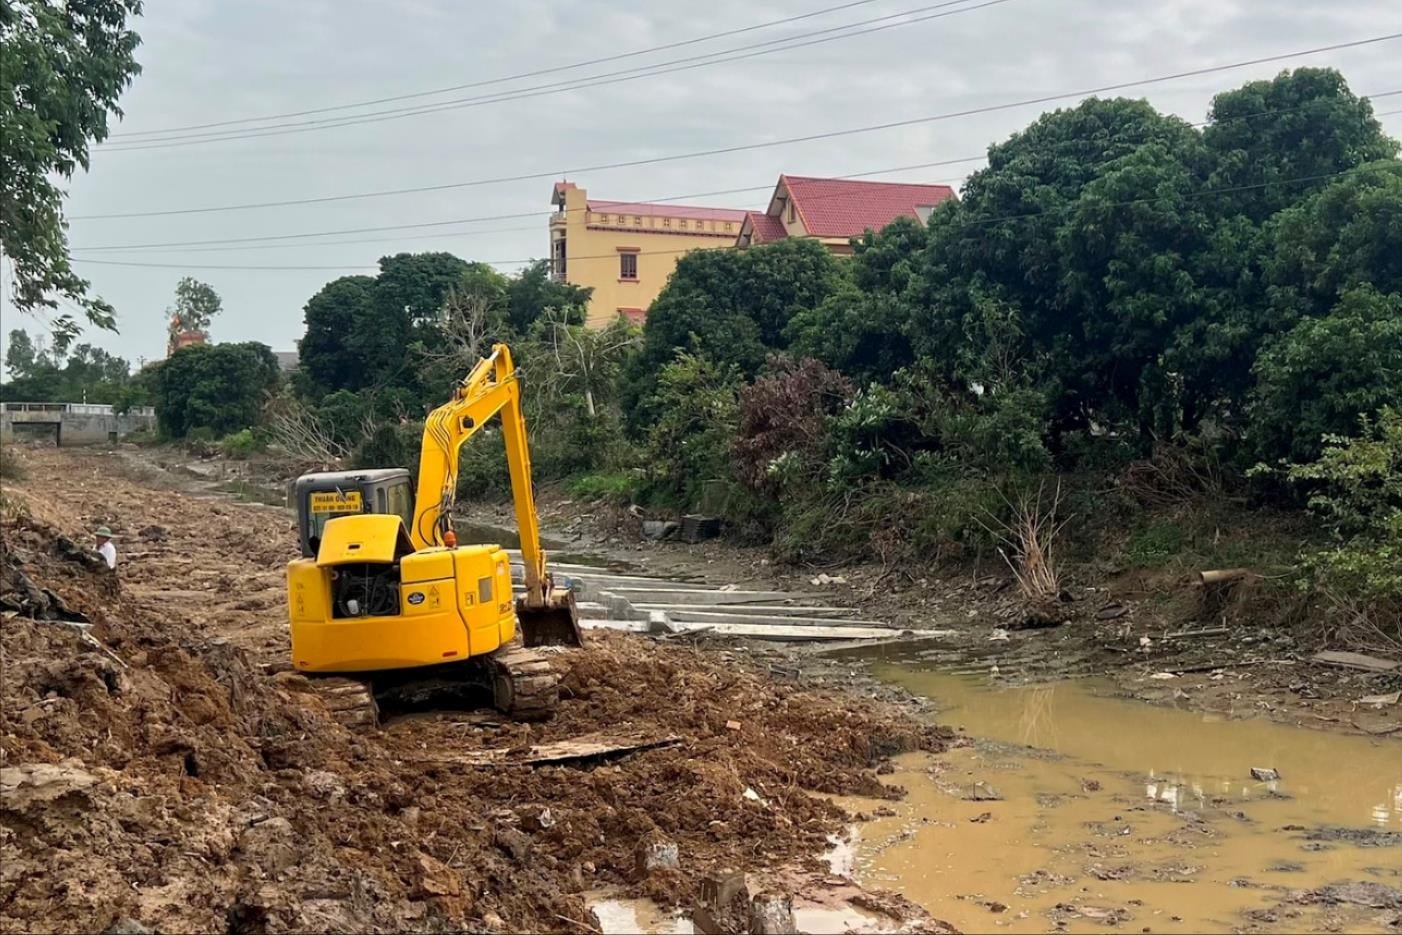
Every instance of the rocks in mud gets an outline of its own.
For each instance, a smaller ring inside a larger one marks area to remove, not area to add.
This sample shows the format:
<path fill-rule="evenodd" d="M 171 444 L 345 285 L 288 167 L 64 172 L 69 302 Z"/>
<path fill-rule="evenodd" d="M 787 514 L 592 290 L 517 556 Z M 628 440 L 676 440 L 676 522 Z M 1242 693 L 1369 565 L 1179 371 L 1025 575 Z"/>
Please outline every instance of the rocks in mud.
<path fill-rule="evenodd" d="M 1278 770 L 1273 768 L 1251 767 L 1250 774 L 1254 780 L 1262 782 L 1271 782 L 1279 780 L 1281 776 Z"/>
<path fill-rule="evenodd" d="M 154 931 L 133 918 L 121 917 L 104 929 L 102 935 L 154 935 Z"/>
<path fill-rule="evenodd" d="M 640 843 L 635 854 L 635 870 L 637 877 L 644 878 L 659 870 L 679 870 L 680 862 L 678 845 L 673 841 L 657 838 Z"/>
<path fill-rule="evenodd" d="M 141 528 L 136 534 L 138 539 L 147 542 L 157 542 L 166 541 L 168 534 L 167 529 L 162 526 L 153 524 Z"/>
<path fill-rule="evenodd" d="M 1374 882 L 1351 882 L 1336 884 L 1330 884 L 1314 890 L 1291 893 L 1291 900 L 1298 903 L 1320 903 L 1328 905 L 1351 905 L 1374 909 L 1402 909 L 1402 890 Z"/>
<path fill-rule="evenodd" d="M 343 781 L 336 774 L 321 770 L 315 770 L 308 773 L 304 781 L 307 789 L 314 797 L 333 804 L 346 799 L 347 790 Z"/>
<path fill-rule="evenodd" d="M 756 935 L 794 935 L 798 932 L 793 913 L 791 897 L 767 893 L 762 893 L 754 896 L 749 905 L 747 931 Z"/>
<path fill-rule="evenodd" d="M 418 860 L 420 875 L 418 883 L 418 894 L 425 897 L 460 896 L 463 891 L 459 874 L 446 864 L 427 854 L 421 854 Z"/>
<path fill-rule="evenodd" d="M 256 864 L 268 875 L 276 875 L 294 865 L 298 860 L 294 830 L 289 820 L 282 817 L 272 817 L 249 826 L 240 834 L 238 848 L 240 854 Z"/>
<path fill-rule="evenodd" d="M 531 843 L 529 837 L 518 829 L 508 826 L 500 826 L 495 829 L 493 839 L 496 846 L 505 852 L 514 860 L 518 862 L 524 861 L 531 851 Z"/>
<path fill-rule="evenodd" d="M 995 787 L 988 783 L 980 780 L 974 783 L 963 792 L 962 799 L 969 801 L 1000 801 L 1003 797 Z"/>
<path fill-rule="evenodd" d="M 724 869 L 710 872 L 702 879 L 699 898 L 691 913 L 693 923 L 698 931 L 712 935 L 745 930 L 749 920 L 750 895 L 745 873 Z"/>
<path fill-rule="evenodd" d="M 87 799 L 87 791 L 99 781 L 97 776 L 76 766 L 64 764 L 33 763 L 0 769 L 0 801 L 5 809 L 20 812 L 36 807 L 47 807 L 60 800 L 73 796 Z"/>

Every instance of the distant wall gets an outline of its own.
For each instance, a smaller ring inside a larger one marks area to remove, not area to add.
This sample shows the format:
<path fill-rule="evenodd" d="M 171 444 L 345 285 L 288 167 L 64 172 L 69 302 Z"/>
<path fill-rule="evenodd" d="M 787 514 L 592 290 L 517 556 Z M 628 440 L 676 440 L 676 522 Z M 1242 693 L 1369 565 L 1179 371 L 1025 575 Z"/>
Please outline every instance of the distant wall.
<path fill-rule="evenodd" d="M 118 414 L 108 405 L 69 403 L 8 402 L 0 404 L 0 442 L 7 442 L 51 438 L 60 446 L 100 444 L 116 441 L 138 431 L 155 431 L 156 420 L 153 408 L 145 407 Z"/>

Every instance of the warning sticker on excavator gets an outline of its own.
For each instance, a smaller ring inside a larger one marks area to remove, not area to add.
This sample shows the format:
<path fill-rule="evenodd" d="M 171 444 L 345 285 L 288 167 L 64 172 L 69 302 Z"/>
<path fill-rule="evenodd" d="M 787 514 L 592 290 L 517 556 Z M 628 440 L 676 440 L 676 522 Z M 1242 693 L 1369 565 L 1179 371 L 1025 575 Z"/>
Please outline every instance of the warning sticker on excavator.
<path fill-rule="evenodd" d="M 359 513 L 362 509 L 362 498 L 360 490 L 345 491 L 311 492 L 309 505 L 311 513 Z"/>

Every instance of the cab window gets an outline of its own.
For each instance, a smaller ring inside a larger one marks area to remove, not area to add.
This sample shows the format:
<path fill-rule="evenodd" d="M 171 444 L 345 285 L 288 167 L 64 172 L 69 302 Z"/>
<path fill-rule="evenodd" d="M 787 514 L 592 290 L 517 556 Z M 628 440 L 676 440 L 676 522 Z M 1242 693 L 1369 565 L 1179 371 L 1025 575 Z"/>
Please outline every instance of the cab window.
<path fill-rule="evenodd" d="M 407 530 L 412 529 L 414 505 L 409 482 L 399 482 L 388 487 L 388 508 L 385 512 L 396 514 L 401 517 Z"/>

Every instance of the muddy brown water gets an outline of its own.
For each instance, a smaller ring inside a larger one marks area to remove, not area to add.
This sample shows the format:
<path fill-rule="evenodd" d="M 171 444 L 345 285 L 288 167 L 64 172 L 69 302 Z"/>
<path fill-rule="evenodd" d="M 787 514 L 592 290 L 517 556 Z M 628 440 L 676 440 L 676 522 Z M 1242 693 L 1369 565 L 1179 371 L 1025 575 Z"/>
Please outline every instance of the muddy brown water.
<path fill-rule="evenodd" d="M 905 756 L 892 780 L 910 791 L 891 814 L 861 825 L 837 855 L 863 884 L 894 889 L 964 931 L 1104 931 L 1108 925 L 1134 932 L 1296 931 L 1336 925 L 1350 931 L 1386 931 L 1395 911 L 1356 905 L 1322 906 L 1304 893 L 1332 884 L 1358 882 L 1402 886 L 1402 742 L 1306 730 L 1258 720 L 1234 720 L 1106 697 L 1093 681 L 1000 689 L 980 680 L 889 661 L 875 664 L 872 674 L 939 703 L 939 720 L 979 740 L 939 757 Z M 1267 783 L 1252 778 L 1251 767 L 1277 769 L 1282 778 Z M 1366 846 L 1325 829 L 1353 829 Z"/>

